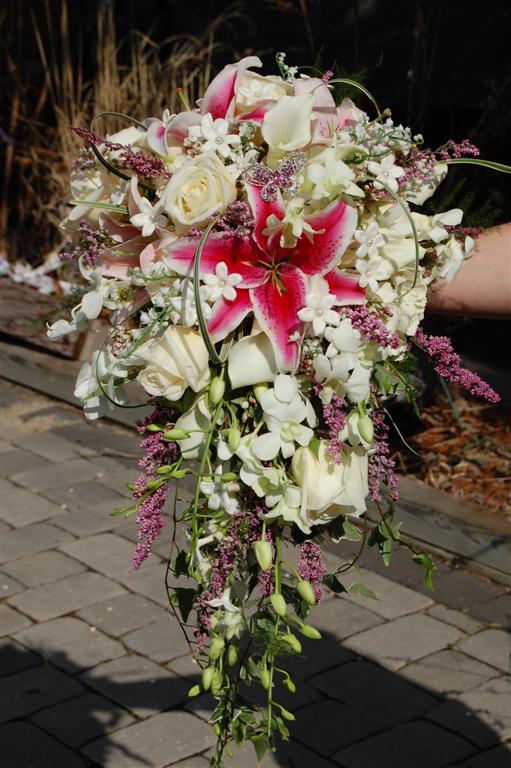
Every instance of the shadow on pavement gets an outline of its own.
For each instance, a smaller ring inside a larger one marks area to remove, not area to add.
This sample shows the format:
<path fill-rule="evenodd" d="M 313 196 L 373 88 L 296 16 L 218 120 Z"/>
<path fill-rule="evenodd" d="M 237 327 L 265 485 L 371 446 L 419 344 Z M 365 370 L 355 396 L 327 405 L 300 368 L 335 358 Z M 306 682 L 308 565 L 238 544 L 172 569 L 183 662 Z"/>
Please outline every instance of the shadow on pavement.
<path fill-rule="evenodd" d="M 304 641 L 304 657 L 288 657 L 285 665 L 299 684 L 295 695 L 280 687 L 275 698 L 296 713 L 296 722 L 291 724 L 292 742 L 281 744 L 276 753 L 262 763 L 297 768 L 322 768 L 329 766 L 355 768 L 434 768 L 463 765 L 485 768 L 502 768 L 511 754 L 495 751 L 497 761 L 484 751 L 499 743 L 499 735 L 464 704 L 421 686 L 356 655 L 328 636 L 320 641 Z M 98 668 L 86 671 L 75 668 L 71 659 L 57 650 L 39 655 L 36 648 L 29 649 L 7 638 L 0 647 L 0 668 L 3 678 L 0 687 L 0 751 L 2 768 L 82 768 L 87 765 L 113 768 L 164 767 L 173 761 L 147 757 L 135 746 L 114 736 L 113 732 L 163 711 L 180 709 L 187 701 L 186 691 L 197 679 L 163 675 L 161 679 L 122 679 L 122 672 L 114 679 L 99 674 Z M 250 745 L 225 763 L 235 768 L 249 768 L 257 763 Z M 204 718 L 210 703 L 203 697 L 188 702 L 188 710 Z M 87 757 L 80 749 L 93 740 L 96 744 Z M 169 730 L 166 736 L 169 746 L 178 735 Z M 193 754 L 195 741 L 192 745 L 187 754 Z"/>

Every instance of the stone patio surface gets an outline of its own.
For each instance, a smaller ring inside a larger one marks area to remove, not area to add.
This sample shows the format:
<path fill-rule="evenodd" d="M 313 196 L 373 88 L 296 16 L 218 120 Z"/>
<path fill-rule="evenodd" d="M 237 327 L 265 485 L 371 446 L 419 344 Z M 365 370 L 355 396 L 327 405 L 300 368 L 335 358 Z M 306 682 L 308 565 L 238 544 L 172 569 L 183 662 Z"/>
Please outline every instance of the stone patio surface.
<path fill-rule="evenodd" d="M 0 461 L 2 479 L 1 522 L 0 757 L 2 768 L 206 768 L 214 740 L 207 720 L 212 701 L 205 697 L 187 700 L 187 691 L 200 675 L 175 620 L 169 616 L 163 582 L 167 528 L 153 558 L 135 575 L 129 569 L 136 533 L 135 521 L 108 515 L 130 495 L 125 484 L 137 476 L 137 445 L 134 433 L 105 421 L 87 425 L 78 410 L 0 379 L 1 426 Z M 371 550 L 361 561 L 362 583 L 382 596 L 377 601 L 350 594 L 339 598 L 328 593 L 310 619 L 322 632 L 324 640 L 304 642 L 304 657 L 291 659 L 288 666 L 301 682 L 296 695 L 282 693 L 282 702 L 296 714 L 291 741 L 263 758 L 262 767 L 336 768 L 509 768 L 511 764 L 511 681 L 509 675 L 511 600 L 508 587 L 439 561 L 433 594 L 421 586 L 421 571 L 400 548 L 387 570 Z M 250 768 L 257 764 L 250 744 L 225 762 L 235 768 Z M 341 556 L 327 555 L 330 566 L 339 565 Z"/>

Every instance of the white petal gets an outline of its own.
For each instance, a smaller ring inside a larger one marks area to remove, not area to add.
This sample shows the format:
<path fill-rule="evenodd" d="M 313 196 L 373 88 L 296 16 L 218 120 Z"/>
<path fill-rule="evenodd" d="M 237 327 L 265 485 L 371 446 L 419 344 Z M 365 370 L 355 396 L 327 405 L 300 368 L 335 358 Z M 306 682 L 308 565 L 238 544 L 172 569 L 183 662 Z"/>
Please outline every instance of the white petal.
<path fill-rule="evenodd" d="M 298 381 L 293 376 L 281 374 L 276 376 L 274 384 L 275 395 L 278 400 L 282 402 L 289 403 L 294 399 L 298 392 Z"/>
<path fill-rule="evenodd" d="M 253 454 L 262 461 L 271 460 L 277 456 L 280 448 L 280 435 L 276 432 L 269 432 L 256 438 L 253 445 Z"/>

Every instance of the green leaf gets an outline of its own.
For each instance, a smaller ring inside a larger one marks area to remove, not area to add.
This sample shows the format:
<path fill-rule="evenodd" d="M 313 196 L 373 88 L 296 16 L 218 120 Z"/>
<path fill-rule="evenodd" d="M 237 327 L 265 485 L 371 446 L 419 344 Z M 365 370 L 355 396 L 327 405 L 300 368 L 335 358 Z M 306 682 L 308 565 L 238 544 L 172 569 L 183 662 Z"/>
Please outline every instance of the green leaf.
<path fill-rule="evenodd" d="M 88 207 L 119 213 L 128 214 L 129 212 L 127 206 L 121 206 L 117 205 L 85 200 L 84 201 L 80 200 L 71 199 L 68 204 L 75 206 L 80 206 L 84 205 Z"/>
<path fill-rule="evenodd" d="M 178 587 L 173 589 L 173 593 L 170 598 L 172 602 L 178 606 L 181 616 L 183 622 L 186 622 L 193 607 L 196 596 L 196 590 L 189 588 Z"/>
<path fill-rule="evenodd" d="M 132 515 L 136 512 L 137 507 L 135 504 L 130 506 L 118 507 L 113 510 L 110 514 L 110 516 L 115 517 L 125 516 L 128 517 Z"/>
<path fill-rule="evenodd" d="M 488 161 L 483 159 L 467 158 L 458 158 L 447 161 L 449 165 L 458 164 L 469 164 L 482 166 L 487 168 L 505 173 L 511 173 L 511 166 L 492 161 Z"/>
<path fill-rule="evenodd" d="M 259 734 L 256 736 L 252 737 L 252 742 L 256 753 L 257 761 L 260 762 L 264 756 L 267 751 L 272 747 L 268 738 L 265 734 Z"/>
<path fill-rule="evenodd" d="M 421 566 L 425 569 L 423 580 L 425 587 L 430 591 L 434 591 L 434 587 L 432 578 L 433 574 L 437 569 L 437 567 L 433 561 L 424 553 L 421 553 L 413 555 L 412 560 Z"/>
<path fill-rule="evenodd" d="M 318 437 L 313 437 L 310 442 L 308 446 L 311 451 L 312 451 L 316 458 L 319 458 L 319 451 L 321 443 L 321 442 Z"/>
<path fill-rule="evenodd" d="M 349 541 L 358 542 L 362 540 L 362 536 L 358 528 L 348 521 L 344 521 L 343 526 L 344 533 L 341 538 L 345 539 Z"/>
<path fill-rule="evenodd" d="M 355 582 L 348 588 L 348 592 L 360 595 L 366 598 L 377 600 L 379 599 L 377 594 L 366 587 L 360 582 Z"/>
<path fill-rule="evenodd" d="M 193 265 L 193 286 L 196 312 L 200 332 L 208 352 L 210 359 L 213 364 L 220 365 L 221 361 L 216 351 L 210 336 L 204 316 L 202 305 L 202 299 L 200 293 L 200 261 L 203 248 L 208 237 L 212 229 L 216 222 L 216 219 L 214 219 L 206 228 L 200 239 L 195 253 Z"/>
<path fill-rule="evenodd" d="M 329 589 L 335 593 L 342 593 L 347 591 L 343 584 L 339 580 L 335 574 L 326 574 L 323 578 L 323 582 Z"/>

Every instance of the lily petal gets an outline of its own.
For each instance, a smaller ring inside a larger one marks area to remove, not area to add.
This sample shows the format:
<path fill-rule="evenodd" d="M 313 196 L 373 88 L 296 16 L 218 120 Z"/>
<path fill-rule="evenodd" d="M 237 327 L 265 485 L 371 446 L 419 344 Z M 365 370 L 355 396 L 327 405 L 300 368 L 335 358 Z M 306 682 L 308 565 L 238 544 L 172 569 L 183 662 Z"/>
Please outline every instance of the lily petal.
<path fill-rule="evenodd" d="M 229 64 L 215 77 L 208 87 L 200 104 L 201 114 L 211 113 L 213 119 L 220 118 L 225 118 L 228 113 L 235 94 L 235 87 L 237 79 L 244 70 L 250 67 L 262 67 L 262 62 L 258 57 L 250 56 L 242 59 L 235 64 Z"/>
<path fill-rule="evenodd" d="M 343 200 L 337 200 L 326 208 L 306 218 L 307 223 L 316 231 L 324 230 L 321 234 L 314 235 L 312 243 L 307 237 L 301 237 L 298 241 L 293 252 L 293 265 L 307 274 L 314 275 L 314 274 L 325 275 L 337 266 L 343 254 L 353 237 L 357 225 L 358 215 L 355 208 L 347 205 Z M 281 259 L 288 258 L 288 254 L 282 248 Z"/>
<path fill-rule="evenodd" d="M 254 239 L 261 250 L 267 253 L 269 249 L 269 240 L 279 239 L 280 233 L 275 234 L 269 238 L 263 233 L 267 225 L 267 219 L 271 214 L 282 220 L 285 215 L 285 208 L 280 193 L 274 201 L 265 201 L 261 196 L 261 188 L 252 184 L 247 184 L 246 187 L 247 198 L 255 220 L 255 225 L 253 235 Z"/>
<path fill-rule="evenodd" d="M 282 268 L 279 273 L 279 286 L 270 278 L 262 286 L 250 290 L 254 314 L 261 327 L 269 337 L 273 346 L 278 367 L 280 372 L 294 372 L 298 365 L 300 357 L 300 347 L 304 324 L 300 322 L 297 316 L 298 311 L 305 305 L 307 288 L 304 274 L 290 265 Z"/>
<path fill-rule="evenodd" d="M 214 342 L 224 339 L 228 334 L 237 327 L 252 309 L 252 305 L 249 290 L 239 290 L 237 286 L 237 293 L 236 298 L 232 301 L 227 301 L 222 297 L 214 304 L 208 326 L 208 330 Z"/>
<path fill-rule="evenodd" d="M 338 268 L 323 276 L 329 286 L 329 292 L 337 297 L 337 303 L 341 305 L 361 304 L 365 303 L 365 292 L 358 284 L 358 277 L 344 274 Z"/>
<path fill-rule="evenodd" d="M 253 241 L 226 237 L 221 233 L 213 233 L 206 240 L 201 255 L 200 274 L 215 274 L 217 264 L 223 261 L 226 265 L 228 273 L 238 273 L 243 277 L 242 282 L 238 284 L 237 288 L 250 288 L 260 285 L 266 274 L 265 269 L 255 263 L 263 257 Z M 166 265 L 181 275 L 188 275 L 192 272 L 194 259 L 199 240 L 195 238 L 181 238 L 169 245 L 164 261 Z"/>

